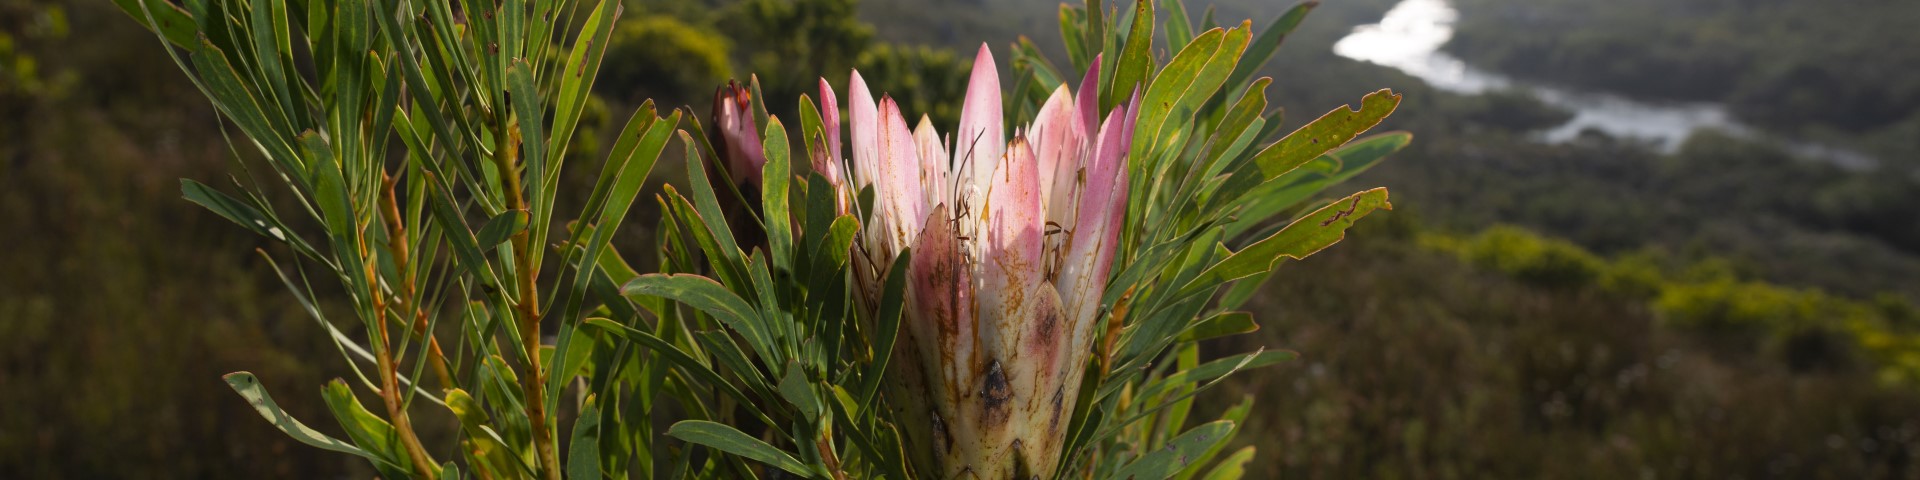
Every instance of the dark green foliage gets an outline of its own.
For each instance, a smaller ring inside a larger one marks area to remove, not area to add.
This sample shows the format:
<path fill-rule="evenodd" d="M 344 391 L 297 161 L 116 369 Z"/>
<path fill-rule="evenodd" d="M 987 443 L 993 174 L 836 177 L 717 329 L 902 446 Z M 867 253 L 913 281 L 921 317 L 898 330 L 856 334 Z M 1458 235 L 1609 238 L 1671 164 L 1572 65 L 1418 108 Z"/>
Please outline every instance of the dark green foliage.
<path fill-rule="evenodd" d="M 802 94 L 817 96 L 817 80 L 823 76 L 839 84 L 845 82 L 841 78 L 873 43 L 873 28 L 856 18 L 857 0 L 742 0 L 729 7 L 729 13 L 717 22 L 718 28 L 733 35 L 744 60 L 745 70 L 758 74 L 766 98 L 779 99 L 777 114 Z"/>
<path fill-rule="evenodd" d="M 875 45 L 859 56 L 856 65 L 875 92 L 887 92 L 907 112 L 918 112 L 927 115 L 941 131 L 952 131 L 958 123 L 961 104 L 973 62 L 951 51 L 922 46 L 912 46 L 882 43 Z M 841 79 L 828 76 L 833 83 L 842 83 Z M 918 118 L 908 120 L 917 124 Z"/>
<path fill-rule="evenodd" d="M 720 33 L 671 16 L 651 15 L 625 19 L 615 30 L 599 83 L 599 91 L 628 103 L 636 104 L 645 99 L 684 99 L 689 102 L 709 94 L 714 85 L 722 83 L 732 75 L 730 42 Z"/>
<path fill-rule="evenodd" d="M 1641 298 L 1531 285 L 1386 234 L 1405 215 L 1395 211 L 1386 222 L 1368 222 L 1346 244 L 1283 270 L 1249 308 L 1290 312 L 1249 338 L 1300 349 L 1304 358 L 1229 387 L 1210 404 L 1221 409 L 1244 393 L 1266 399 L 1235 444 L 1258 446 L 1260 454 L 1248 466 L 1249 478 L 1319 477 L 1344 478 L 1440 477 L 1445 478 L 1626 478 L 1653 472 L 1661 477 L 1854 478 L 1903 476 L 1920 443 L 1901 429 L 1920 420 L 1920 392 L 1876 381 L 1888 375 L 1870 368 L 1823 367 L 1805 372 L 1786 359 L 1729 353 L 1713 346 L 1718 336 L 1673 330 Z"/>

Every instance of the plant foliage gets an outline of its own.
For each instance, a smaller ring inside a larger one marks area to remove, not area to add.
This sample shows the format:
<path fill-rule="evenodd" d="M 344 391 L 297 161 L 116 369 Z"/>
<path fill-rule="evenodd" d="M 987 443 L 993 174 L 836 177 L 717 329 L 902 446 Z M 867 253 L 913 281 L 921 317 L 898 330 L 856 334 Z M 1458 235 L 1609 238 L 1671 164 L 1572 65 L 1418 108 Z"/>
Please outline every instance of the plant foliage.
<path fill-rule="evenodd" d="M 932 477 L 900 432 L 923 418 L 896 418 L 881 382 L 892 365 L 908 291 L 906 251 L 885 268 L 877 306 L 856 309 L 850 258 L 859 229 L 872 223 L 872 190 L 844 199 L 795 162 L 827 155 L 825 118 L 803 97 L 794 130 L 771 116 L 757 82 L 748 85 L 765 165 L 741 185 L 697 119 L 643 104 L 629 118 L 598 167 L 585 205 L 557 213 L 566 161 L 593 157 L 569 151 L 622 9 L 618 1 L 510 0 L 504 2 L 161 0 L 115 0 L 150 30 L 241 137 L 234 144 L 248 160 L 227 187 L 182 180 L 185 198 L 286 247 L 275 268 L 335 343 L 355 376 L 320 388 L 344 438 L 328 435 L 276 408 L 265 383 L 244 371 L 227 376 L 228 383 L 273 425 L 306 444 L 363 457 L 384 477 L 747 477 L 784 474 L 813 478 Z M 1292 352 L 1262 350 L 1204 360 L 1199 342 L 1258 328 L 1251 315 L 1236 311 L 1284 259 L 1301 259 L 1340 240 L 1353 221 L 1390 205 L 1382 188 L 1316 202 L 1325 187 L 1350 179 L 1408 143 L 1406 132 L 1358 138 L 1394 110 L 1400 96 L 1378 91 L 1285 133 L 1256 73 L 1315 2 L 1305 2 L 1265 27 L 1196 24 L 1177 0 L 1110 7 L 1097 0 L 1059 13 L 1069 59 L 1057 64 L 1024 38 L 1010 46 L 1015 70 L 1006 105 L 1014 118 L 1028 118 L 1067 77 L 1094 65 L 1100 114 L 1138 94 L 1138 119 L 1125 165 L 1130 195 L 1092 353 L 1056 471 L 1030 473 L 1057 478 L 1234 478 L 1253 453 L 1224 449 L 1251 410 L 1250 401 L 1216 419 L 1194 418 L 1193 397 L 1230 374 L 1290 360 Z M 653 199 L 661 213 L 652 250 L 621 252 L 611 246 L 661 156 L 686 159 L 686 178 Z M 444 418 L 459 427 L 452 443 L 423 442 L 414 417 Z M 628 259 L 650 256 L 658 271 L 645 274 Z"/>

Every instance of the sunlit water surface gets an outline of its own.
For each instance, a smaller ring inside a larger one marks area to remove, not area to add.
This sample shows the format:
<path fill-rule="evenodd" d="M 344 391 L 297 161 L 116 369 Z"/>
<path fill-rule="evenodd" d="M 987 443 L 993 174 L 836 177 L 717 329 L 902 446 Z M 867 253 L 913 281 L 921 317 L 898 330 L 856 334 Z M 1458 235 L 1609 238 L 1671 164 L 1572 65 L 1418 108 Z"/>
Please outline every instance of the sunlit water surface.
<path fill-rule="evenodd" d="M 1517 90 L 1531 93 L 1545 103 L 1575 113 L 1566 123 L 1539 133 L 1541 140 L 1557 144 L 1577 138 L 1582 131 L 1595 130 L 1613 136 L 1645 140 L 1667 154 L 1676 151 L 1689 135 L 1700 129 L 1714 129 L 1742 137 L 1753 137 L 1755 130 L 1733 120 L 1724 105 L 1704 102 L 1648 102 L 1606 92 L 1582 91 L 1520 81 L 1501 74 L 1478 69 L 1440 49 L 1452 38 L 1459 13 L 1445 0 L 1403 0 L 1385 14 L 1378 24 L 1361 25 L 1334 44 L 1333 51 L 1340 56 L 1390 67 L 1422 80 L 1438 90 L 1471 95 L 1500 90 Z M 1871 166 L 1874 160 L 1858 153 L 1816 144 L 1790 143 L 1785 146 L 1800 155 L 1823 159 L 1846 167 L 1859 168 Z"/>

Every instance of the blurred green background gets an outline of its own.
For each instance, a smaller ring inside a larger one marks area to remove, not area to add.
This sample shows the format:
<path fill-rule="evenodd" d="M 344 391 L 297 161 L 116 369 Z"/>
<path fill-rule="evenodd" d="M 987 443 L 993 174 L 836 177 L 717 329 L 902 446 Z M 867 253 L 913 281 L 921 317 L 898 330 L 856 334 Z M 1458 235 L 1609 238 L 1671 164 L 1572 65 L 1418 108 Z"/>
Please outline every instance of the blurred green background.
<path fill-rule="evenodd" d="M 1920 2 L 1889 0 L 1326 0 L 1271 62 L 1271 96 L 1294 126 L 1384 86 L 1407 94 L 1400 110 L 1379 129 L 1414 131 L 1414 145 L 1350 185 L 1391 187 L 1397 209 L 1369 219 L 1343 244 L 1277 273 L 1252 305 L 1265 328 L 1230 346 L 1296 349 L 1302 360 L 1238 377 L 1205 397 L 1216 409 L 1255 393 L 1261 400 L 1239 442 L 1260 446 L 1253 478 L 1877 478 L 1920 476 L 1920 118 Z M 252 250 L 269 244 L 178 198 L 179 177 L 220 184 L 237 165 L 215 115 L 148 34 L 107 1 L 0 0 L 0 413 L 0 478 L 367 477 L 359 460 L 297 445 L 264 423 L 218 380 L 227 371 L 250 370 L 269 380 L 285 408 L 327 432 L 316 386 L 346 370 L 332 347 Z M 951 128 L 973 46 L 985 41 L 1004 57 L 1008 45 L 1023 34 L 1060 60 L 1056 3 L 1017 0 L 628 0 L 588 124 L 600 134 L 575 136 L 589 152 L 605 143 L 606 122 L 649 98 L 704 114 L 716 84 L 757 72 L 778 115 L 823 74 L 842 89 L 847 69 L 857 67 L 882 91 Z M 1391 12 L 1410 22 L 1368 28 L 1446 34 L 1442 49 L 1380 65 L 1337 56 L 1333 45 Z M 1263 26 L 1290 4 L 1265 0 L 1188 1 L 1189 17 Z M 1724 115 L 1663 131 L 1670 144 L 1609 130 L 1676 108 Z M 1437 59 L 1499 84 L 1468 91 L 1406 67 Z M 1624 112 L 1598 129 L 1566 127 L 1569 122 Z M 1458 19 L 1413 15 L 1437 4 Z M 644 249 L 641 231 L 619 243 Z"/>

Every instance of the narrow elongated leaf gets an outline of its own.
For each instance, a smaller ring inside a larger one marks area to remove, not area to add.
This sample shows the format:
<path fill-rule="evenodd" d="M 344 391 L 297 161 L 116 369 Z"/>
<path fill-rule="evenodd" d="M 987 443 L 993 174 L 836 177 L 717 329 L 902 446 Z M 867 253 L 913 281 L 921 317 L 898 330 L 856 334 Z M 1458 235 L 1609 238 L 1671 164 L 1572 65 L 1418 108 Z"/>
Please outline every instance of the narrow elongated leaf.
<path fill-rule="evenodd" d="M 664 274 L 648 274 L 639 276 L 626 284 L 621 292 L 625 295 L 652 295 L 678 301 L 707 313 L 742 335 L 762 358 L 779 358 L 772 355 L 771 338 L 764 321 L 754 307 L 719 283 L 706 277 L 689 274 L 674 275 Z"/>
<path fill-rule="evenodd" d="M 344 381 L 335 378 L 322 389 L 325 402 L 354 442 L 372 455 L 374 466 L 386 475 L 403 477 L 412 472 L 407 455 L 398 443 L 398 437 L 390 423 L 367 410 L 354 396 Z"/>
<path fill-rule="evenodd" d="M 1163 378 L 1140 387 L 1134 394 L 1138 397 L 1147 398 L 1167 392 L 1177 388 L 1210 382 L 1239 371 L 1275 365 L 1297 359 L 1298 353 L 1284 350 L 1268 350 L 1237 355 L 1211 361 L 1198 366 L 1173 373 Z"/>
<path fill-rule="evenodd" d="M 1153 62 L 1151 49 L 1154 35 L 1154 13 L 1152 0 L 1136 0 L 1136 5 L 1132 17 L 1132 25 L 1125 44 L 1115 65 L 1111 80 L 1102 91 L 1102 111 L 1111 110 L 1114 106 L 1127 99 L 1136 88 L 1145 90 L 1153 69 Z"/>
<path fill-rule="evenodd" d="M 708 421 L 694 420 L 686 420 L 675 424 L 668 430 L 667 435 L 692 443 L 697 444 L 764 463 L 803 477 L 810 477 L 814 474 L 807 466 L 786 452 L 727 425 Z"/>
<path fill-rule="evenodd" d="M 1257 188 L 1247 195 L 1250 200 L 1242 202 L 1235 213 L 1238 219 L 1226 226 L 1226 238 L 1237 238 L 1243 233 L 1264 224 L 1275 215 L 1292 209 L 1302 202 L 1322 193 L 1328 187 L 1342 183 L 1372 168 L 1387 156 L 1405 147 L 1411 140 L 1411 134 L 1406 132 L 1393 132 L 1356 140 Z"/>
<path fill-rule="evenodd" d="M 577 479 L 602 479 L 600 460 L 601 410 L 597 397 L 589 396 L 574 423 L 571 442 L 568 444 L 567 477 Z"/>
<path fill-rule="evenodd" d="M 1166 35 L 1171 47 L 1179 48 L 1185 45 L 1193 39 L 1192 27 L 1182 0 L 1162 0 L 1162 9 L 1168 10 L 1169 16 Z"/>
<path fill-rule="evenodd" d="M 112 0 L 116 5 L 144 27 L 157 33 L 176 46 L 190 50 L 196 46 L 196 21 L 192 16 L 172 2 L 165 0 Z"/>
<path fill-rule="evenodd" d="M 1156 480 L 1170 478 L 1186 466 L 1189 459 L 1229 439 L 1228 434 L 1233 428 L 1233 422 L 1222 420 L 1195 427 L 1170 441 L 1166 448 L 1155 449 L 1147 453 L 1109 477 L 1114 480 Z"/>
<path fill-rule="evenodd" d="M 865 377 L 869 380 L 861 397 L 862 405 L 870 405 L 874 396 L 878 389 L 888 367 L 898 334 L 903 315 L 907 268 L 911 259 L 911 249 L 902 251 L 889 270 L 877 318 L 878 330 L 872 340 L 876 342 L 874 354 L 876 359 L 869 365 Z"/>
<path fill-rule="evenodd" d="M 791 179 L 789 143 L 785 128 L 776 117 L 770 117 L 764 132 L 763 151 L 766 162 L 762 169 L 762 192 L 761 196 L 764 225 L 769 244 L 769 254 L 776 269 L 791 274 L 794 267 L 791 263 L 793 255 L 793 242 L 792 223 L 789 213 L 789 186 Z"/>
<path fill-rule="evenodd" d="M 561 158 L 574 133 L 588 100 L 616 21 L 623 11 L 622 1 L 603 1 L 597 4 L 583 25 L 583 29 L 573 43 L 565 63 L 559 66 L 560 87 L 552 102 L 555 117 L 550 130 L 554 141 L 548 145 L 547 158 Z"/>
<path fill-rule="evenodd" d="M 1178 342 L 1191 342 L 1220 337 L 1255 332 L 1259 328 L 1252 315 L 1246 312 L 1222 312 L 1192 325 L 1178 337 Z"/>
<path fill-rule="evenodd" d="M 1239 480 L 1245 476 L 1245 467 L 1253 458 L 1256 452 L 1256 446 L 1247 446 L 1238 450 L 1227 458 L 1220 462 L 1201 479 L 1206 480 Z"/>
<path fill-rule="evenodd" d="M 629 327 L 605 318 L 591 318 L 584 321 L 584 325 L 602 329 L 651 349 L 663 359 L 674 365 L 698 381 L 719 389 L 721 393 L 735 399 L 757 419 L 766 424 L 774 424 L 773 420 L 758 409 L 756 399 L 743 393 L 731 382 L 724 380 L 720 375 L 704 364 L 690 356 L 680 348 L 667 342 L 652 334 Z"/>
<path fill-rule="evenodd" d="M 801 413 L 801 420 L 811 423 L 818 422 L 823 412 L 823 405 L 810 386 L 805 374 L 798 361 L 790 361 L 786 367 L 786 373 L 778 386 L 781 396 L 794 406 Z"/>
<path fill-rule="evenodd" d="M 1225 282 L 1272 270 L 1280 258 L 1303 259 L 1343 239 L 1346 230 L 1358 219 L 1377 209 L 1391 209 L 1386 188 L 1376 188 L 1355 194 L 1318 210 L 1293 222 L 1276 234 L 1246 247 L 1207 269 L 1200 276 L 1181 289 L 1179 297 L 1207 291 Z"/>
<path fill-rule="evenodd" d="M 1254 175 L 1239 175 L 1251 181 L 1262 182 L 1276 178 L 1311 160 L 1344 144 L 1384 120 L 1398 106 L 1401 96 L 1388 90 L 1380 90 L 1364 97 L 1359 108 L 1340 107 L 1302 127 L 1255 155 L 1252 166 Z"/>
<path fill-rule="evenodd" d="M 280 430 L 301 443 L 328 450 L 365 457 L 371 460 L 380 460 L 366 451 L 340 440 L 328 436 L 307 426 L 283 411 L 271 397 L 257 378 L 248 371 L 229 373 L 222 378 L 261 415 Z"/>
<path fill-rule="evenodd" d="M 1085 71 L 1090 64 L 1093 54 L 1088 51 L 1085 33 L 1086 14 L 1084 10 L 1072 6 L 1065 2 L 1061 2 L 1059 16 L 1060 28 L 1063 42 L 1075 71 Z"/>
<path fill-rule="evenodd" d="M 181 189 L 184 198 L 258 234 L 288 243 L 305 255 L 318 258 L 318 254 L 302 239 L 289 233 L 285 227 L 253 206 L 199 182 L 182 178 Z"/>
<path fill-rule="evenodd" d="M 477 236 L 478 245 L 482 251 L 489 251 L 506 242 L 514 235 L 523 231 L 528 227 L 529 215 L 526 210 L 511 210 L 502 213 L 487 221 L 482 227 Z"/>

